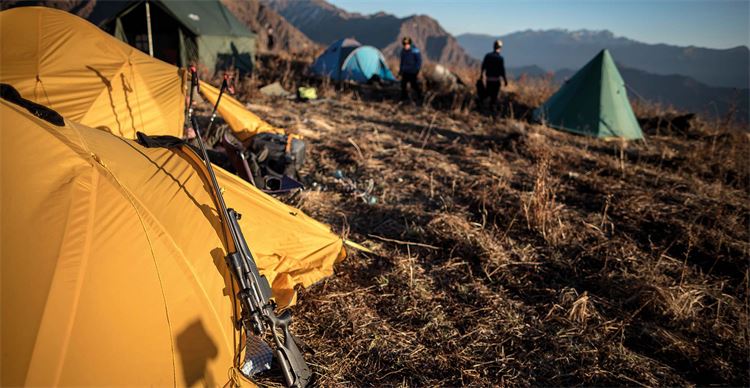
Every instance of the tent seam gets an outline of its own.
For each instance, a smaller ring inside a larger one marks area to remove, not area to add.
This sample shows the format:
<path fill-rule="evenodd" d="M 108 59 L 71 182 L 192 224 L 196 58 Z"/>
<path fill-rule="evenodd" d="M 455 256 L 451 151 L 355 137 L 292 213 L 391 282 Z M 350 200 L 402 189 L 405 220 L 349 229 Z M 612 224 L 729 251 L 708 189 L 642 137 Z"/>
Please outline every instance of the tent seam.
<path fill-rule="evenodd" d="M 123 196 L 127 198 L 136 214 L 144 232 L 144 235 L 147 240 L 158 279 L 163 300 L 166 318 L 170 333 L 170 344 L 172 356 L 173 378 L 174 386 L 176 386 L 176 367 L 174 341 L 174 333 L 169 314 L 169 309 L 162 279 L 152 242 L 142 216 L 139 210 L 130 194 L 131 194 L 113 173 L 101 162 L 97 159 L 95 159 L 102 168 L 109 173 L 112 178 L 125 192 Z"/>
<path fill-rule="evenodd" d="M 67 141 L 60 141 L 84 160 L 89 161 L 92 155 L 96 155 L 90 149 L 77 129 L 70 121 L 66 120 L 66 124 L 78 135 L 80 150 Z M 112 177 L 122 190 L 122 194 L 127 197 L 136 210 L 139 220 L 142 218 L 138 208 L 146 208 L 139 206 L 133 204 L 138 201 L 132 198 L 132 192 L 116 178 L 110 169 L 99 161 L 98 164 Z M 169 240 L 174 250 L 178 252 L 183 262 L 187 263 L 185 256 L 179 248 L 178 244 L 166 233 L 164 228 L 153 215 L 146 211 L 151 219 L 157 224 L 159 228 Z M 217 321 L 221 322 L 221 316 L 209 302 L 210 308 Z M 192 274 L 195 274 L 195 271 L 190 264 L 186 264 Z M 205 299 L 209 299 L 201 286 L 202 294 Z M 226 344 L 229 341 L 223 330 L 222 332 Z M 86 152 L 89 158 L 82 155 L 82 151 Z M 40 120 L 38 118 L 33 119 Z M 170 331 L 171 333 L 171 324 Z"/>
<path fill-rule="evenodd" d="M 67 335 L 60 348 L 61 350 L 55 372 L 52 385 L 59 385 L 60 376 L 62 372 L 62 368 L 69 343 L 69 337 L 75 317 L 79 300 L 83 274 L 88 263 L 92 223 L 94 206 L 89 206 L 87 210 L 88 217 L 87 222 L 84 254 L 82 256 L 81 260 L 84 264 L 81 266 L 75 292 L 72 313 L 69 317 L 68 326 L 66 331 Z M 52 283 L 49 288 L 44 309 L 43 308 L 39 327 L 34 342 L 34 349 L 37 349 L 41 328 L 44 323 L 49 301 L 49 296 L 53 291 L 58 272 L 61 263 L 59 260 L 55 266 Z M 29 365 L 25 379 L 25 384 L 28 385 L 30 376 L 27 374 L 31 372 L 31 365 L 34 359 L 35 351 L 32 351 L 29 360 Z M 71 218 L 70 210 L 76 205 L 72 202 L 70 202 L 65 231 L 68 231 Z M 63 248 L 70 237 L 66 232 L 61 242 L 59 250 Z M 98 174 L 95 168 L 92 178 L 92 187 L 94 186 L 93 181 L 98 181 Z M 89 198 L 96 197 L 94 189 L 89 192 Z M 76 183 L 76 178 L 68 182 L 75 185 Z"/>
<path fill-rule="evenodd" d="M 37 16 L 37 31 L 40 31 L 37 41 L 36 62 L 36 78 L 40 81 L 40 58 L 42 34 L 41 23 L 41 12 Z M 35 84 L 34 93 L 34 98 L 38 101 L 36 94 L 36 86 Z"/>
<path fill-rule="evenodd" d="M 174 333 L 169 315 L 169 311 L 167 303 L 161 276 L 158 266 L 155 253 L 153 248 L 153 244 L 146 228 L 146 226 L 138 209 L 130 195 L 130 193 L 111 171 L 104 164 L 98 157 L 98 156 L 91 151 L 80 132 L 75 126 L 69 126 L 78 136 L 84 149 L 89 152 L 90 157 L 96 161 L 99 166 L 107 172 L 118 185 L 125 190 L 124 196 L 128 199 L 138 218 L 147 240 L 158 278 L 164 304 L 167 323 L 170 334 L 170 346 L 172 355 L 173 379 L 173 385 L 176 386 L 177 379 L 174 343 Z"/>
<path fill-rule="evenodd" d="M 104 94 L 106 91 L 110 96 L 110 100 L 113 101 L 112 92 L 106 84 L 101 92 L 93 99 L 92 98 L 93 103 L 91 103 L 86 111 L 80 116 L 80 120 L 77 122 L 82 122 L 92 111 L 96 107 L 96 103 Z M 125 63 L 113 74 L 112 78 L 107 80 L 111 85 L 118 75 L 123 73 L 123 67 L 125 67 Z M 116 107 L 112 105 L 114 116 L 119 125 L 119 117 L 116 111 Z M 123 137 L 124 133 L 121 125 L 118 129 L 120 134 L 119 136 Z M 112 131 L 113 129 L 108 130 L 113 133 Z M 132 123 L 133 125 L 136 123 Z"/>
<path fill-rule="evenodd" d="M 188 269 L 193 276 L 193 279 L 198 279 L 195 269 L 191 265 L 178 245 L 155 216 L 132 195 L 132 191 L 125 185 L 115 177 L 111 170 L 105 164 L 99 163 L 105 169 L 123 191 L 123 196 L 127 197 L 136 211 L 140 221 L 145 228 L 144 216 L 157 225 L 159 229 L 171 244 L 172 249 L 177 253 L 184 266 Z M 222 317 L 211 303 L 206 303 L 217 322 L 223 322 Z M 194 281 L 199 285 L 200 295 L 202 295 L 204 300 L 211 300 L 206 293 L 202 283 L 196 280 Z M 222 334 L 226 343 L 229 344 L 228 338 L 227 338 L 223 329 Z M 140 214 L 143 210 L 144 215 Z"/>
<path fill-rule="evenodd" d="M 93 221 L 95 217 L 97 195 L 96 186 L 98 186 L 100 173 L 94 167 L 91 182 L 91 188 L 89 198 L 89 205 L 84 254 L 82 255 L 83 265 L 81 265 L 79 280 L 76 285 L 76 290 L 73 303 L 73 307 L 62 348 L 60 363 L 57 367 L 53 385 L 58 386 L 62 371 L 64 356 L 68 351 L 71 333 L 80 301 L 80 297 L 84 276 L 89 263 L 92 231 L 93 227 Z"/>
<path fill-rule="evenodd" d="M 132 82 L 132 88 L 134 92 L 136 97 L 136 101 L 138 108 L 138 113 L 141 124 L 141 131 L 146 132 L 145 126 L 143 121 L 142 112 L 139 96 L 138 95 L 137 84 L 134 71 L 134 66 L 132 62 L 132 51 L 128 58 L 128 63 L 130 70 Z M 161 109 L 159 109 L 162 114 Z"/>
<path fill-rule="evenodd" d="M 351 60 L 352 56 L 360 49 L 366 46 L 361 46 L 356 48 L 345 58 L 345 59 L 340 67 L 342 71 L 346 67 L 347 63 Z"/>

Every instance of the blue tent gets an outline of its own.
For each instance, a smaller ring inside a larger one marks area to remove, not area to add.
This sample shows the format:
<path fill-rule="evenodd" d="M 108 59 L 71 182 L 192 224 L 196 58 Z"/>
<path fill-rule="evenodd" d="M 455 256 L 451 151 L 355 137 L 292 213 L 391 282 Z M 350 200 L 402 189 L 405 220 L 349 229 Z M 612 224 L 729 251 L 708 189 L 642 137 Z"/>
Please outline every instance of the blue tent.
<path fill-rule="evenodd" d="M 371 46 L 364 46 L 354 39 L 346 38 L 337 41 L 330 45 L 317 59 L 311 67 L 311 72 L 316 75 L 329 77 L 335 81 L 350 80 L 362 83 L 367 82 L 375 76 L 387 81 L 397 81 L 388 67 L 382 53 L 377 49 Z"/>

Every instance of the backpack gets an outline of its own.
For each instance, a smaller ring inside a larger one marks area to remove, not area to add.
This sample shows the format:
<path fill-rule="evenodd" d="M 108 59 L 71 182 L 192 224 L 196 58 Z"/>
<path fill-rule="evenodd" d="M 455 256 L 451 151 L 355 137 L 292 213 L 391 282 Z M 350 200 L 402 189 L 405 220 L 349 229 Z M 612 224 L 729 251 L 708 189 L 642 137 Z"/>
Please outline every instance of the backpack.
<path fill-rule="evenodd" d="M 223 140 L 223 144 L 239 175 L 260 189 L 267 191 L 284 191 L 289 188 L 301 187 L 296 181 L 298 177 L 298 170 L 304 165 L 306 144 L 298 137 L 294 135 L 262 133 L 254 136 L 245 150 L 241 143 L 230 135 L 226 135 Z"/>

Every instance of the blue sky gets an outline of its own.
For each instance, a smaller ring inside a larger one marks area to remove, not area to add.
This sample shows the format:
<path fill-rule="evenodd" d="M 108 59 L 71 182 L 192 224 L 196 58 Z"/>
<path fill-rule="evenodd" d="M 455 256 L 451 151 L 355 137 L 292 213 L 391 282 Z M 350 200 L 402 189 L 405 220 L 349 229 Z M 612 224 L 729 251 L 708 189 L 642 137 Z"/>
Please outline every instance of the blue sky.
<path fill-rule="evenodd" d="M 684 46 L 691 45 L 716 48 L 726 48 L 741 45 L 750 46 L 750 0 L 513 0 L 377 0 L 328 0 L 333 4 L 348 11 L 367 14 L 384 11 L 401 17 L 416 14 L 426 14 L 438 20 L 444 28 L 454 35 L 469 32 L 499 35 L 526 29 L 549 29 L 553 28 L 609 30 L 618 35 L 649 43 L 666 43 Z"/>

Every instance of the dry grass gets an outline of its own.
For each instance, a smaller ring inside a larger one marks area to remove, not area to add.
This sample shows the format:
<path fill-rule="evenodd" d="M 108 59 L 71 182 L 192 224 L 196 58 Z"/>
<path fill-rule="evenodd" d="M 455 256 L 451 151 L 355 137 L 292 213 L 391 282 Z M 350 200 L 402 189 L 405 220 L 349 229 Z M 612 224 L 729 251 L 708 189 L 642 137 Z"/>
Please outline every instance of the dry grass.
<path fill-rule="evenodd" d="M 553 81 L 552 74 L 550 74 L 543 78 L 529 77 L 525 75 L 521 75 L 514 84 L 518 100 L 529 106 L 539 106 L 547 100 L 559 87 L 559 85 Z"/>
<path fill-rule="evenodd" d="M 365 90 L 343 90 L 334 98 L 313 104 L 265 99 L 270 108 L 262 116 L 274 124 L 306 134 L 310 156 L 301 174 L 309 190 L 293 202 L 308 213 L 374 250 L 374 255 L 354 252 L 336 268 L 336 275 L 302 292 L 295 313 L 295 332 L 301 339 L 320 386 L 646 385 L 749 385 L 748 301 L 750 297 L 750 232 L 750 139 L 747 134 L 699 121 L 686 130 L 649 135 L 646 143 L 621 144 L 575 136 L 506 117 L 495 121 L 466 109 L 437 109 L 368 100 Z M 377 197 L 376 203 L 364 203 L 362 189 Z M 346 179 L 334 176 L 338 169 Z"/>
<path fill-rule="evenodd" d="M 557 203 L 555 195 L 555 184 L 552 180 L 549 173 L 550 163 L 550 156 L 543 147 L 539 152 L 542 155 L 537 158 L 536 167 L 536 176 L 533 191 L 523 196 L 523 209 L 527 224 L 530 230 L 535 230 L 541 234 L 545 240 L 553 244 L 565 238 L 565 228 L 559 216 L 562 206 Z"/>

